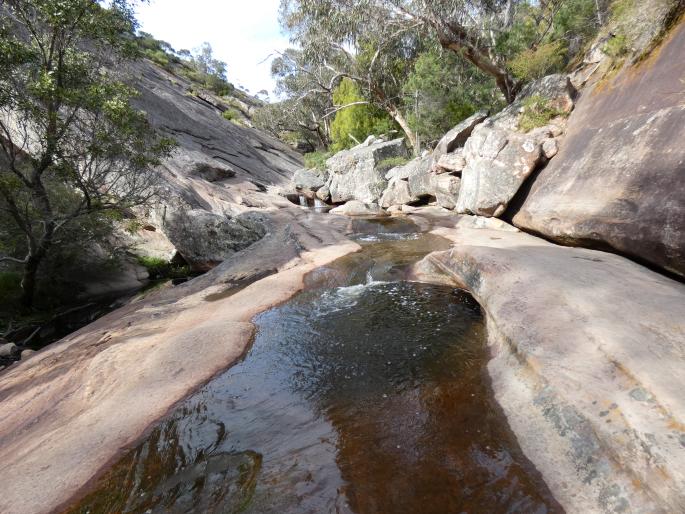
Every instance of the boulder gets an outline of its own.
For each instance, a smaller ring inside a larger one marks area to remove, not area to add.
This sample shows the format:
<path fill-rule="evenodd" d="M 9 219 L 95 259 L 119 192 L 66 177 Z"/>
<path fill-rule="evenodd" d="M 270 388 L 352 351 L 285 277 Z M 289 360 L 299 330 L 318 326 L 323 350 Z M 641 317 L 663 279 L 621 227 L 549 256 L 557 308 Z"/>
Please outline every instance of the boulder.
<path fill-rule="evenodd" d="M 378 201 L 387 186 L 387 181 L 384 175 L 377 167 L 379 163 L 385 159 L 396 157 L 408 157 L 408 151 L 402 138 L 387 142 L 375 143 L 368 146 L 361 146 L 348 150 L 340 152 L 327 160 L 326 165 L 330 175 L 328 185 L 333 203 L 339 203 L 351 200 L 357 200 L 363 203 L 370 203 Z"/>
<path fill-rule="evenodd" d="M 468 163 L 462 172 L 462 184 L 457 207 L 457 212 L 489 216 L 500 216 L 523 183 L 544 159 L 542 147 L 552 136 L 552 129 L 545 127 L 524 134 L 499 128 L 489 120 L 474 130 L 464 149 L 464 155 Z"/>
<path fill-rule="evenodd" d="M 430 154 L 429 154 L 413 159 L 404 165 L 395 167 L 389 170 L 385 175 L 386 180 L 399 179 L 407 179 L 412 176 L 425 174 L 430 172 L 432 161 Z"/>
<path fill-rule="evenodd" d="M 324 185 L 324 186 L 317 190 L 316 195 L 317 198 L 324 202 L 326 202 L 330 200 L 330 190 L 328 186 Z"/>
<path fill-rule="evenodd" d="M 387 214 L 377 203 L 366 204 L 357 200 L 352 200 L 331 210 L 330 213 L 344 215 L 353 217 L 358 216 L 387 216 Z"/>
<path fill-rule="evenodd" d="M 21 353 L 21 360 L 25 360 L 32 356 L 32 355 L 36 353 L 36 351 L 31 349 L 24 349 Z"/>
<path fill-rule="evenodd" d="M 181 256 L 189 263 L 194 270 L 203 271 L 210 269 L 235 253 L 246 248 L 263 237 L 266 232 L 265 225 L 259 221 L 258 216 L 242 215 L 237 216 L 221 215 L 201 210 L 190 210 L 188 211 L 177 211 L 168 216 L 165 225 L 165 231 Z"/>
<path fill-rule="evenodd" d="M 406 180 L 394 179 L 390 181 L 388 188 L 383 193 L 380 202 L 380 207 L 387 208 L 394 205 L 399 205 L 413 203 L 420 199 L 416 196 L 412 195 L 409 184 Z"/>
<path fill-rule="evenodd" d="M 292 180 L 296 190 L 317 191 L 325 185 L 325 175 L 317 170 L 300 169 L 295 172 Z"/>
<path fill-rule="evenodd" d="M 432 184 L 434 192 L 438 205 L 447 209 L 455 209 L 459 195 L 461 183 L 461 178 L 451 175 L 443 174 L 439 175 L 433 176 L 432 180 Z"/>
<path fill-rule="evenodd" d="M 685 46 L 685 23 L 675 28 L 659 50 L 639 66 L 623 70 L 609 82 L 583 94 L 568 122 L 568 132 L 558 153 L 536 178 L 513 221 L 518 226 L 564 244 L 610 248 L 685 277 L 685 118 L 685 108 L 681 95 L 672 92 L 683 91 L 682 78 L 685 74 L 685 61 L 682 57 Z"/>
<path fill-rule="evenodd" d="M 12 343 L 7 343 L 0 345 L 0 357 L 14 357 L 19 354 L 19 349 L 16 344 Z"/>
<path fill-rule="evenodd" d="M 487 118 L 488 112 L 484 111 L 480 111 L 459 123 L 443 136 L 437 145 L 433 152 L 432 161 L 435 165 L 442 155 L 453 152 L 458 148 L 463 146 L 473 130 L 476 126 Z"/>
<path fill-rule="evenodd" d="M 463 154 L 463 148 L 460 148 L 451 153 L 442 154 L 433 168 L 434 173 L 448 173 L 461 172 L 467 164 Z"/>

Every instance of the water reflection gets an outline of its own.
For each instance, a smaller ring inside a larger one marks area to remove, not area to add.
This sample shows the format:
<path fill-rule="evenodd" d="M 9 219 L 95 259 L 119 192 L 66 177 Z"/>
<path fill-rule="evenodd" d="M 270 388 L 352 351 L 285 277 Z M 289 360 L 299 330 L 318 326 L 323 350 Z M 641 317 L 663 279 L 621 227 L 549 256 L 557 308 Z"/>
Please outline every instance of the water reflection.
<path fill-rule="evenodd" d="M 369 513 L 560 512 L 537 473 L 521 453 L 491 393 L 485 369 L 487 354 L 483 321 L 478 307 L 470 296 L 450 288 L 395 281 L 406 265 L 445 241 L 424 235 L 366 244 L 363 251 L 340 260 L 310 278 L 310 288 L 289 302 L 257 317 L 258 335 L 247 357 L 182 404 L 173 415 L 108 473 L 74 512 L 350 512 Z"/>

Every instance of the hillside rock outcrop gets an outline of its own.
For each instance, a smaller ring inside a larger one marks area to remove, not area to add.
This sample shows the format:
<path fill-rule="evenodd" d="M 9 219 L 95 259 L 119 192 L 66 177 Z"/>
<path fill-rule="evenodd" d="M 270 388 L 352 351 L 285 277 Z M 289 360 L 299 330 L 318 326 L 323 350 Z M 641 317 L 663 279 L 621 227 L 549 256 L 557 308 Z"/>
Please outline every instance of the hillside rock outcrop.
<path fill-rule="evenodd" d="M 569 130 L 557 155 L 535 180 L 522 206 L 513 219 L 516 225 L 564 244 L 611 248 L 685 277 L 685 124 L 685 59 L 685 24 L 681 23 L 672 33 L 666 42 L 647 59 L 636 66 L 627 67 L 609 82 L 605 81 L 584 93 L 569 121 Z"/>

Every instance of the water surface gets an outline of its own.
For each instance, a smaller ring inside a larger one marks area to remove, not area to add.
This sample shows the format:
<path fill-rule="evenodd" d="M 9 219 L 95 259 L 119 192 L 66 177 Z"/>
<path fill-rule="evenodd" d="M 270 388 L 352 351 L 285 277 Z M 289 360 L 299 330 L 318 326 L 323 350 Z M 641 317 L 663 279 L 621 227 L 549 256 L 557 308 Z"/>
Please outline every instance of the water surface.
<path fill-rule="evenodd" d="M 410 222 L 354 222 L 351 230 L 365 248 L 309 275 L 307 291 L 254 319 L 259 331 L 246 358 L 193 395 L 97 483 L 94 491 L 72 510 L 78 512 L 193 512 L 307 513 L 348 512 L 366 513 L 561 512 L 535 469 L 523 456 L 492 395 L 485 367 L 488 357 L 483 320 L 478 306 L 468 294 L 451 288 L 403 282 L 405 267 L 432 250 L 448 248 L 447 241 L 434 236 L 417 234 Z"/>

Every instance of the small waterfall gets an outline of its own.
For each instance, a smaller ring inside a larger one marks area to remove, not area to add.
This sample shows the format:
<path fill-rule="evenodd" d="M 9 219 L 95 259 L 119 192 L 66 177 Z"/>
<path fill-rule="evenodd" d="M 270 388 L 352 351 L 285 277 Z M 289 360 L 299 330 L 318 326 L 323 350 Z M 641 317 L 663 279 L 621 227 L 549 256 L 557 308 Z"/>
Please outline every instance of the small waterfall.
<path fill-rule="evenodd" d="M 321 200 L 317 198 L 314 201 L 314 207 L 318 209 L 321 209 L 326 207 L 327 205 Z"/>
<path fill-rule="evenodd" d="M 299 200 L 300 206 L 305 207 L 305 208 L 308 207 L 308 204 L 306 196 L 302 195 L 299 195 Z"/>

